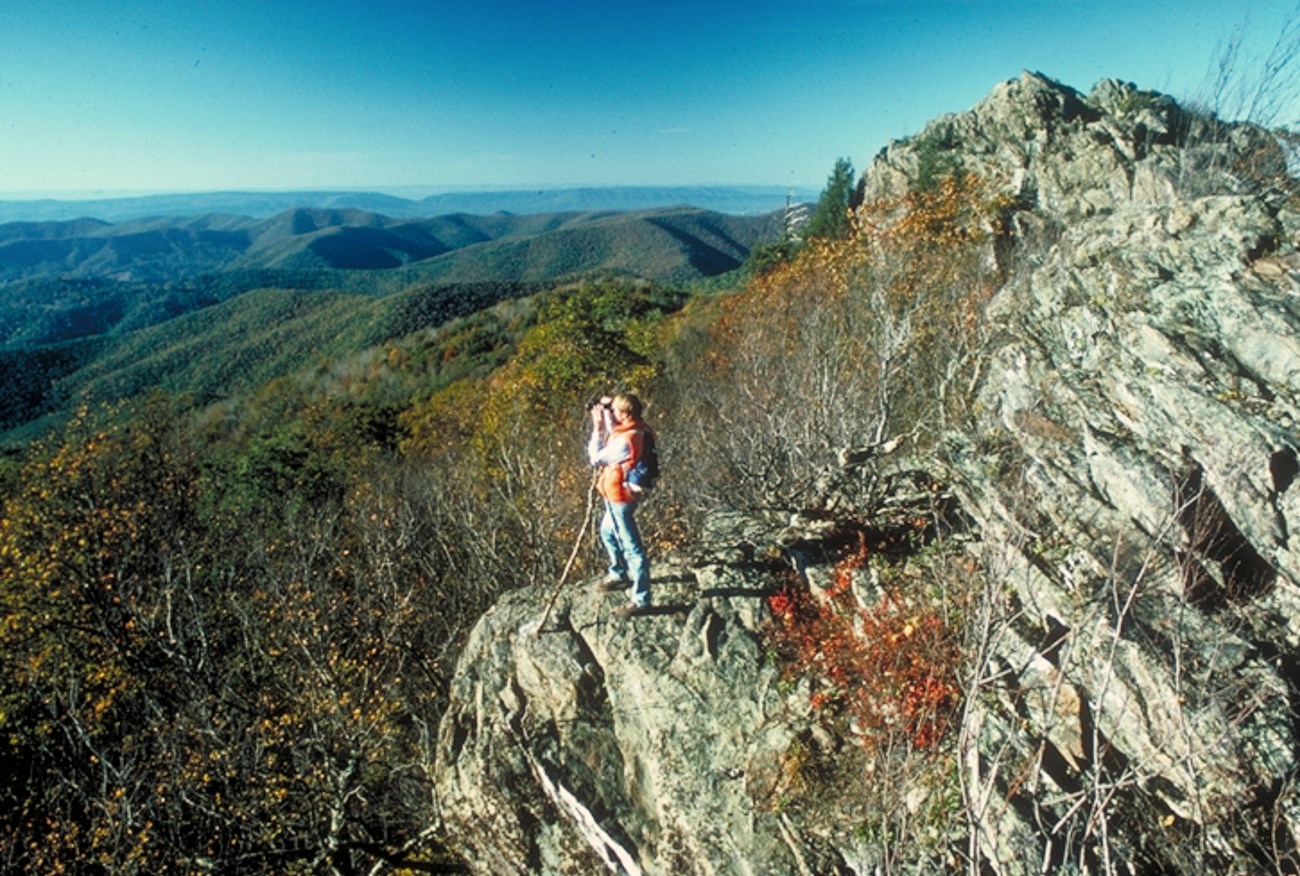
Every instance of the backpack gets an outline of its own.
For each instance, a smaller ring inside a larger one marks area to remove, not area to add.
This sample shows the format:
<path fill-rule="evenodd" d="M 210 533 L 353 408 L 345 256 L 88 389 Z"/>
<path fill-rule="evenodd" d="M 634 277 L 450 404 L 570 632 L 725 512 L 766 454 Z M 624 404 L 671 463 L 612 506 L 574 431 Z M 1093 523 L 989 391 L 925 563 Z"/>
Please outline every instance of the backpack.
<path fill-rule="evenodd" d="M 625 482 L 629 488 L 636 492 L 646 492 L 653 488 L 659 475 L 659 460 L 654 432 L 646 427 L 642 432 L 642 451 L 635 464 L 626 472 Z"/>

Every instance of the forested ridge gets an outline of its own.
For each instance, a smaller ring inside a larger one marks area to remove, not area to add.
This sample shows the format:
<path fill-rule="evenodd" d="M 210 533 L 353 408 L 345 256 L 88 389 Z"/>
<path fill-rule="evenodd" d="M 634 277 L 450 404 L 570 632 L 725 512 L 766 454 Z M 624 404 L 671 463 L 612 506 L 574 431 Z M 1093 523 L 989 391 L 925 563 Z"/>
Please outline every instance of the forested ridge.
<path fill-rule="evenodd" d="M 260 220 L 234 216 L 158 218 L 113 224 L 91 221 L 0 224 L 0 381 L 7 403 L 0 412 L 0 433 L 19 446 L 78 405 L 110 402 L 158 387 L 208 400 L 250 390 L 264 381 L 328 359 L 335 359 L 572 279 L 599 277 L 645 278 L 677 288 L 738 270 L 753 246 L 779 233 L 779 216 L 731 216 L 685 207 L 638 211 L 475 216 L 456 215 L 400 220 L 358 210 L 294 209 Z"/>
<path fill-rule="evenodd" d="M 930 130 L 899 147 L 891 185 L 873 188 L 840 161 L 807 225 L 778 227 L 727 279 L 707 286 L 627 273 L 538 283 L 443 315 L 434 284 L 378 297 L 331 291 L 251 288 L 131 335 L 130 367 L 114 368 L 112 333 L 40 348 L 44 369 L 117 383 L 45 437 L 3 458 L 0 530 L 0 720 L 7 785 L 0 790 L 0 868 L 19 873 L 372 873 L 463 872 L 463 849 L 443 831 L 432 783 L 435 743 L 458 655 L 472 626 L 504 591 L 554 586 L 583 525 L 590 478 L 583 456 L 588 398 L 615 389 L 639 392 L 659 437 L 666 473 L 640 520 L 655 556 L 692 551 L 708 515 L 720 509 L 782 517 L 814 507 L 833 462 L 855 447 L 905 446 L 912 459 L 949 463 L 959 440 L 978 445 L 978 464 L 1011 478 L 1021 462 L 1000 430 L 976 428 L 989 344 L 1005 330 L 988 306 L 1066 235 L 992 167 L 962 154 L 959 139 Z M 788 589 L 766 601 L 771 660 L 784 662 L 827 719 L 862 732 L 877 779 L 901 764 L 935 784 L 934 820 L 956 811 L 954 747 L 981 600 L 998 586 L 997 574 L 926 543 L 936 521 L 899 514 L 877 529 L 858 519 L 840 550 L 842 597 L 871 554 L 902 547 L 923 561 L 883 580 L 899 597 L 869 619 L 888 649 L 861 650 L 846 615 L 811 607 Z M 884 817 L 861 822 L 895 857 L 961 870 L 955 845 Z M 1294 212 L 1296 190 L 1274 142 L 1233 173 L 1244 190 Z M 203 323 L 237 320 L 285 359 L 212 345 Z M 812 806 L 798 790 L 817 769 L 808 750 L 791 747 L 783 793 L 764 806 Z M 861 679 L 901 653 L 910 661 L 876 699 L 858 694 Z M 1192 125 L 1177 145 L 1229 139 L 1206 113 L 1185 112 Z M 1164 98 L 1128 88 L 1121 118 L 1131 123 Z M 746 561 L 789 583 L 784 558 L 748 555 Z M 601 560 L 587 540 L 573 579 L 598 574 Z M 562 239 L 535 258 L 566 265 Z M 1220 178 L 1197 172 L 1186 185 L 1220 185 Z M 326 331 L 349 341 L 331 356 Z M 165 376 L 188 370 L 184 386 L 168 387 Z"/>

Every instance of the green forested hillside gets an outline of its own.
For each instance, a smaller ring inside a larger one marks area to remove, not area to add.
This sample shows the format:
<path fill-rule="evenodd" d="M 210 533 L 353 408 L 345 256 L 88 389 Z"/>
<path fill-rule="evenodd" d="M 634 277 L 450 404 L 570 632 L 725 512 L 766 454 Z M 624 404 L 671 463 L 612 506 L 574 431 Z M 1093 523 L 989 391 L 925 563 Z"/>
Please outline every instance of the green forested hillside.
<path fill-rule="evenodd" d="M 0 281 L 43 279 L 114 279 L 155 285 L 236 269 L 289 268 L 323 270 L 379 270 L 422 263 L 432 258 L 494 241 L 516 245 L 545 241 L 554 231 L 586 241 L 581 249 L 600 249 L 613 264 L 637 265 L 642 249 L 675 263 L 692 261 L 689 254 L 697 233 L 729 242 L 725 255 L 733 262 L 742 260 L 750 247 L 774 234 L 772 217 L 740 217 L 687 208 L 620 213 L 596 212 L 482 216 L 454 215 L 416 219 L 394 219 L 361 210 L 299 209 L 261 220 L 219 215 L 190 218 L 158 218 L 111 224 L 89 220 L 42 223 L 23 222 L 0 225 Z M 509 276 L 489 252 L 472 254 L 473 268 L 456 268 L 454 259 L 429 268 L 429 275 L 477 273 L 476 280 Z M 659 253 L 663 241 L 642 238 L 647 224 L 674 230 L 676 244 L 685 254 Z M 578 257 L 581 270 L 603 267 Z"/>
<path fill-rule="evenodd" d="M 192 219 L 157 218 L 113 225 L 94 221 L 0 224 L 0 351 L 0 383 L 10 389 L 0 416 L 0 433 L 64 414 L 74 405 L 130 397 L 155 386 L 205 400 L 222 397 L 319 361 L 340 357 L 570 278 L 611 276 L 685 285 L 738 268 L 753 247 L 777 232 L 774 217 L 733 217 L 684 207 L 643 212 L 473 216 L 455 215 L 399 221 L 359 210 L 293 209 L 264 220 L 215 215 Z M 31 427 L 9 436 L 18 443 L 30 438 Z"/>
<path fill-rule="evenodd" d="M 38 432 L 47 417 L 59 418 L 77 404 L 110 402 L 158 389 L 211 401 L 248 391 L 265 382 L 332 359 L 345 358 L 389 339 L 399 338 L 537 290 L 538 286 L 519 283 L 465 283 L 461 284 L 419 284 L 390 295 L 373 295 L 336 289 L 260 288 L 136 329 L 83 337 L 78 340 L 0 350 L 0 386 L 6 387 L 6 405 L 0 409 L 0 430 L 14 430 L 33 421 Z M 31 437 L 32 427 L 9 434 L 9 441 L 23 443 Z"/>

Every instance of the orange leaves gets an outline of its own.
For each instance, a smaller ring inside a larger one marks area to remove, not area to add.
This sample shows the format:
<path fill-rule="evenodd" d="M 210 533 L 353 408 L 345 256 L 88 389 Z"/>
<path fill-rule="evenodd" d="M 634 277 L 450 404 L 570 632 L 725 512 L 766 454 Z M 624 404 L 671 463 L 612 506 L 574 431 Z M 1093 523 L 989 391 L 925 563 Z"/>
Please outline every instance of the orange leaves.
<path fill-rule="evenodd" d="M 860 634 L 866 645 L 863 661 L 876 672 L 884 696 L 858 696 L 856 703 L 858 716 L 867 728 L 882 731 L 898 724 L 915 747 L 921 749 L 931 748 L 941 740 L 953 719 L 961 694 L 954 675 L 960 654 L 955 637 L 938 615 L 929 610 L 887 598 L 873 610 L 862 614 Z"/>
<path fill-rule="evenodd" d="M 794 261 L 755 278 L 748 293 L 757 303 L 774 296 L 840 295 L 849 294 L 866 295 L 865 285 L 882 276 L 890 276 L 890 296 L 915 296 L 933 284 L 951 282 L 965 263 L 959 256 L 962 251 L 986 242 L 997 233 L 1001 215 L 1012 205 L 1012 198 L 975 174 L 949 175 L 932 191 L 909 191 L 901 195 L 862 204 L 851 214 L 851 230 L 847 239 L 815 238 L 808 241 Z"/>
<path fill-rule="evenodd" d="M 929 317 L 948 319 L 954 306 L 952 295 L 955 287 L 960 298 L 982 287 L 975 274 L 981 247 L 998 233 L 1002 215 L 1012 206 L 1012 199 L 988 182 L 973 174 L 956 174 L 945 177 L 935 189 L 927 191 L 910 191 L 901 196 L 860 206 L 854 217 L 854 236 L 876 266 L 887 266 L 887 297 L 893 307 L 903 306 L 918 296 L 925 296 L 929 303 L 924 307 Z"/>
<path fill-rule="evenodd" d="M 887 593 L 866 609 L 858 606 L 850 589 L 854 571 L 866 564 L 867 552 L 863 546 L 838 565 L 824 599 L 815 599 L 805 588 L 787 587 L 767 599 L 772 615 L 769 637 L 790 675 L 809 678 L 812 684 L 810 703 L 815 710 L 839 709 L 867 745 L 880 746 L 896 738 L 919 750 L 932 750 L 941 742 L 956 716 L 961 696 L 955 673 L 961 656 L 957 631 L 946 624 L 934 608 L 896 593 Z"/>
<path fill-rule="evenodd" d="M 854 575 L 866 567 L 870 558 L 870 550 L 868 546 L 865 533 L 859 531 L 857 550 L 850 554 L 835 566 L 833 573 L 833 584 L 829 595 L 833 598 L 847 598 L 851 595 L 851 591 Z"/>
<path fill-rule="evenodd" d="M 723 298 L 692 382 L 710 382 L 694 391 L 711 400 L 726 399 L 729 423 L 743 423 L 748 440 L 724 449 L 728 471 L 736 472 L 747 501 L 761 506 L 817 477 L 817 464 L 835 450 L 901 432 L 925 432 L 927 424 L 941 424 L 961 398 L 951 388 L 987 332 L 983 310 L 998 282 L 993 243 L 1011 201 L 992 184 L 973 175 L 950 175 L 929 191 L 910 192 L 856 208 L 849 237 L 808 239 L 793 260 L 754 277 L 744 292 Z M 714 445 L 732 440 L 724 435 L 710 438 Z"/>
<path fill-rule="evenodd" d="M 953 174 L 944 178 L 934 190 L 909 190 L 902 195 L 863 204 L 854 213 L 854 234 L 867 245 L 883 248 L 949 247 L 971 242 L 990 234 L 994 218 L 1013 203 L 1011 197 L 977 174 Z"/>

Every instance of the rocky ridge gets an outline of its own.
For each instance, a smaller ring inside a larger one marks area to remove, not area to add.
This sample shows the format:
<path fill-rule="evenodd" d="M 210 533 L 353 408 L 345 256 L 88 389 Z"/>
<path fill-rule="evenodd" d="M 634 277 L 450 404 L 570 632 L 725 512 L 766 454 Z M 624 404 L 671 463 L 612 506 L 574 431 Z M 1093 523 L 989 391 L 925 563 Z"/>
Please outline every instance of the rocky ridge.
<path fill-rule="evenodd" d="M 967 522 L 958 547 L 992 575 L 954 759 L 962 793 L 961 814 L 942 825 L 943 867 L 996 873 L 1284 871 L 1300 850 L 1300 734 L 1294 706 L 1300 699 L 1300 504 L 1300 409 L 1300 217 L 1275 182 L 1286 162 L 1254 128 L 1216 124 L 1159 95 L 1107 80 L 1086 96 L 1034 73 L 1000 86 L 973 110 L 936 120 L 917 137 L 884 149 L 865 176 L 868 197 L 896 192 L 933 166 L 972 170 L 1003 181 L 1018 201 L 1004 245 L 991 249 L 1008 279 L 990 304 L 998 331 L 974 377 L 976 421 L 948 435 L 938 458 L 871 462 L 896 476 L 894 496 L 916 502 L 914 468 L 947 485 Z M 553 619 L 539 629 L 548 588 L 511 593 L 481 620 L 462 657 L 438 744 L 438 796 L 444 823 L 479 873 L 885 873 L 890 851 L 856 804 L 853 743 L 831 736 L 764 653 L 765 594 L 794 566 L 813 587 L 828 577 L 836 528 L 802 518 L 776 525 L 719 513 L 691 557 L 656 566 L 657 613 L 630 622 L 611 617 L 612 600 L 576 583 L 562 591 Z M 843 767 L 816 771 L 812 785 L 790 794 L 792 750 Z M 902 794 L 898 807 L 921 811 L 923 799 Z"/>

